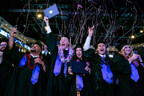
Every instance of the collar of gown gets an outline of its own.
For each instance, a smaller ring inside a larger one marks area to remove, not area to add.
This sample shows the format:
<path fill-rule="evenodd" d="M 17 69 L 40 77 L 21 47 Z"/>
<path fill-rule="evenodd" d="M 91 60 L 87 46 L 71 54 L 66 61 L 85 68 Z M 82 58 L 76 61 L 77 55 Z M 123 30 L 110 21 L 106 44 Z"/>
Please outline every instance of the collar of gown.
<path fill-rule="evenodd" d="M 29 54 L 34 58 L 38 58 L 39 56 L 40 55 L 33 56 L 35 55 Z"/>
<path fill-rule="evenodd" d="M 106 57 L 105 53 L 104 55 L 99 54 L 100 57 L 105 58 Z"/>

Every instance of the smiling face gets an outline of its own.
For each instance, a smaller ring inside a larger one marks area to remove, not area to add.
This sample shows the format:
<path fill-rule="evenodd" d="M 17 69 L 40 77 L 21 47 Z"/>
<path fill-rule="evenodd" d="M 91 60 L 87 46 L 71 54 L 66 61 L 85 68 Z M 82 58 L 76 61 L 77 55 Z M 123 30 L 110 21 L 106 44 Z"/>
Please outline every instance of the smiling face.
<path fill-rule="evenodd" d="M 7 46 L 7 42 L 1 42 L 0 47 L 0 51 L 4 51 L 5 50 Z"/>
<path fill-rule="evenodd" d="M 122 52 L 123 51 L 125 55 L 130 55 L 132 51 L 132 49 L 130 45 L 126 45 L 122 48 Z"/>
<path fill-rule="evenodd" d="M 68 47 L 70 43 L 67 37 L 61 37 L 60 44 L 61 48 L 64 49 L 68 48 Z"/>
<path fill-rule="evenodd" d="M 31 48 L 31 53 L 35 53 L 40 54 L 41 50 L 42 51 L 41 47 L 37 44 L 34 44 Z"/>
<path fill-rule="evenodd" d="M 99 43 L 97 49 L 98 53 L 102 55 L 104 55 L 106 51 L 106 47 L 104 43 Z"/>
<path fill-rule="evenodd" d="M 82 49 L 80 48 L 76 48 L 76 55 L 78 58 L 82 58 Z"/>

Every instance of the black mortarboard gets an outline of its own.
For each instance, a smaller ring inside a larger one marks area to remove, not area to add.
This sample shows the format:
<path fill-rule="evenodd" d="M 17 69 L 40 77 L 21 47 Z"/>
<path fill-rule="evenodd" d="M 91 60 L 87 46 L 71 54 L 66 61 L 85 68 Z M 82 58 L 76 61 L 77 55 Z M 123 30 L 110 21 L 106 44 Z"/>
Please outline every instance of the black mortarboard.
<path fill-rule="evenodd" d="M 8 39 L 7 38 L 3 38 L 0 40 L 0 44 L 2 42 L 7 42 L 8 44 Z"/>
<path fill-rule="evenodd" d="M 105 43 L 103 40 L 99 40 L 94 46 L 95 50 L 96 48 L 97 50 L 98 44 L 102 43 L 106 44 Z"/>
<path fill-rule="evenodd" d="M 75 45 L 77 46 L 74 47 L 74 50 L 76 50 L 76 48 L 81 48 L 83 51 L 83 45 L 79 43 Z"/>
<path fill-rule="evenodd" d="M 43 45 L 42 44 L 40 41 L 37 41 L 33 44 L 37 44 L 42 48 Z"/>
<path fill-rule="evenodd" d="M 70 39 L 70 35 L 67 33 L 63 35 L 60 37 L 64 37 L 68 38 L 68 41 Z"/>
<path fill-rule="evenodd" d="M 120 52 L 122 48 L 126 45 L 131 45 L 128 43 L 125 43 L 121 44 L 118 46 L 117 47 L 117 48 Z"/>

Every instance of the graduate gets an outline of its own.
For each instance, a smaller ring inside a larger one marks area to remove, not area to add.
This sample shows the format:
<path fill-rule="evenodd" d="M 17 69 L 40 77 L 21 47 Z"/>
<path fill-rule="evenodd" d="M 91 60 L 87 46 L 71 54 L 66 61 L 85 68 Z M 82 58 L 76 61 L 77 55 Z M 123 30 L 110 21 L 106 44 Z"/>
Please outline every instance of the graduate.
<path fill-rule="evenodd" d="M 110 59 L 106 53 L 106 46 L 104 42 L 102 41 L 98 43 L 96 47 L 96 53 L 93 53 L 91 57 L 90 65 L 91 71 L 91 79 L 90 77 L 92 84 L 91 90 L 92 92 L 92 96 L 113 96 L 113 86 L 112 88 L 113 80 L 113 74 L 111 70 L 111 63 Z M 93 32 L 94 26 L 89 29 L 89 33 L 84 45 L 84 50 L 88 50 L 90 48 L 90 44 L 91 38 L 93 34 Z"/>
<path fill-rule="evenodd" d="M 121 53 L 129 62 L 129 64 L 131 68 L 131 73 L 130 77 L 133 82 L 132 81 L 132 85 L 134 96 L 143 96 L 144 94 L 143 89 L 144 91 L 144 82 L 143 84 L 144 76 L 143 78 L 144 74 L 143 76 L 144 72 L 144 66 L 143 61 L 141 57 L 138 53 L 133 51 L 132 47 L 128 44 L 126 44 L 122 46 Z"/>
<path fill-rule="evenodd" d="M 13 28 L 13 30 L 11 32 L 9 40 L 9 50 L 10 50 L 9 54 L 11 62 L 14 64 L 14 70 L 7 89 L 7 95 L 5 96 L 42 96 L 42 85 L 43 81 L 42 81 L 44 76 L 43 75 L 45 71 L 46 73 L 46 68 L 45 63 L 40 55 L 42 50 L 42 45 L 38 40 L 37 42 L 32 45 L 34 46 L 32 46 L 29 54 L 20 53 L 14 45 L 14 36 L 16 35 L 17 31 L 17 30 Z"/>
<path fill-rule="evenodd" d="M 74 90 L 76 87 L 77 92 L 77 96 L 90 96 L 91 92 L 90 94 L 90 84 L 89 75 L 91 71 L 89 67 L 89 63 L 86 57 L 84 57 L 84 53 L 82 44 L 76 44 L 75 49 L 74 47 L 75 54 L 72 60 L 73 61 L 79 62 L 83 62 L 87 64 L 85 68 L 83 69 L 89 72 L 86 74 L 81 73 L 77 74 L 72 72 L 71 65 L 68 70 L 69 74 L 73 75 L 74 77 L 75 75 L 75 82 L 76 80 L 75 85 L 71 85 L 71 88 L 72 86 Z"/>
<path fill-rule="evenodd" d="M 74 85 L 75 80 L 74 77 L 69 74 L 68 73 L 68 67 L 70 66 L 70 62 L 74 54 L 74 51 L 70 45 L 69 37 L 68 34 L 61 37 L 60 41 L 60 45 L 58 47 L 56 44 L 56 40 L 52 32 L 51 31 L 49 24 L 49 21 L 47 17 L 44 17 L 44 20 L 47 26 L 47 34 L 45 40 L 46 38 L 45 44 L 46 44 L 48 48 L 51 52 L 52 59 L 50 69 L 50 74 L 48 74 L 49 76 L 46 92 L 46 96 L 76 96 L 77 94 L 76 95 L 76 90 L 72 90 L 72 93 L 70 90 L 70 86 L 72 82 Z"/>
<path fill-rule="evenodd" d="M 6 88 L 7 88 L 7 84 L 10 78 L 12 70 L 13 69 L 11 64 L 8 60 L 7 51 L 8 51 L 7 44 L 8 40 L 4 38 L 0 41 L 0 94 L 1 96 L 5 96 Z"/>
<path fill-rule="evenodd" d="M 132 87 L 132 82 L 133 82 L 130 77 L 131 73 L 131 68 L 129 62 L 125 57 L 123 54 L 126 52 L 126 49 L 125 52 L 123 51 L 125 50 L 122 51 L 118 53 L 118 52 L 114 54 L 113 58 L 112 69 L 115 79 L 115 84 L 116 86 L 114 87 L 115 91 L 115 95 L 118 96 L 134 96 L 133 90 L 134 91 Z M 127 53 L 128 51 L 128 50 L 130 51 L 128 48 Z"/>

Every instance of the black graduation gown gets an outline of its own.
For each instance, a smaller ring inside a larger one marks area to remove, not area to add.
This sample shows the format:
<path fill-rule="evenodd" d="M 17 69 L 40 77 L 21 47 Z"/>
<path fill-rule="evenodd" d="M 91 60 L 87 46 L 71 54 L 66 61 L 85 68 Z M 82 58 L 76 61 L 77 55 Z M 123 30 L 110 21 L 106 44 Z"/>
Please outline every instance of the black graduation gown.
<path fill-rule="evenodd" d="M 79 90 L 80 91 L 80 96 L 91 96 L 91 93 L 90 93 L 90 79 L 89 78 L 90 78 L 90 74 L 79 74 L 80 76 L 82 76 L 82 79 L 83 79 L 83 84 L 84 84 L 84 86 L 81 91 Z M 76 76 L 77 74 L 73 74 L 75 78 L 75 82 L 74 82 L 75 84 L 72 84 L 71 87 L 73 87 L 73 90 L 76 90 L 76 89 L 78 90 L 76 87 Z M 86 58 L 83 59 L 83 60 L 80 60 L 80 62 L 86 62 Z M 74 58 L 73 61 L 76 61 L 76 59 Z M 85 61 L 84 60 L 85 60 Z M 72 88 L 71 88 L 72 89 Z"/>
<path fill-rule="evenodd" d="M 51 51 L 51 62 L 49 75 L 48 79 L 46 92 L 46 96 L 76 96 L 76 90 L 72 89 L 75 87 L 71 88 L 70 89 L 70 85 L 73 85 L 75 81 L 74 77 L 68 74 L 68 70 L 67 72 L 67 76 L 66 78 L 63 72 L 64 66 L 61 67 L 61 71 L 59 75 L 57 76 L 55 76 L 55 74 L 53 72 L 55 66 L 55 62 L 57 57 L 58 51 L 58 49 L 56 45 L 56 41 L 52 33 L 51 33 L 47 35 L 46 34 L 46 39 L 45 43 L 50 51 Z M 68 52 L 68 51 L 63 53 L 65 54 L 66 56 Z M 67 67 L 71 66 L 70 65 L 69 62 Z M 63 63 L 62 65 L 64 65 Z"/>
<path fill-rule="evenodd" d="M 115 78 L 118 80 L 118 85 L 117 83 L 114 89 L 115 89 L 116 96 L 133 96 L 132 82 L 133 82 L 130 77 L 131 72 L 131 68 L 129 63 L 128 60 L 125 59 L 125 57 L 117 53 L 114 55 L 112 66 L 111 68 Z"/>
<path fill-rule="evenodd" d="M 0 65 L 0 96 L 5 96 L 6 88 L 7 88 L 7 84 L 11 76 L 12 69 L 12 65 L 11 64 L 8 60 L 8 59 L 5 58 L 5 54 L 3 57 L 3 60 L 1 64 Z"/>
<path fill-rule="evenodd" d="M 102 76 L 101 68 L 102 68 L 100 64 L 101 64 L 102 60 L 100 56 L 97 54 L 93 54 L 92 58 L 91 59 L 90 65 L 91 71 L 91 77 L 90 78 L 92 83 L 90 84 L 92 84 L 91 87 L 92 95 L 90 96 L 113 96 L 113 88 L 112 84 L 110 84 L 105 81 Z M 107 59 L 109 59 L 108 56 L 106 58 L 110 64 L 111 67 L 111 64 L 110 60 Z"/>
<path fill-rule="evenodd" d="M 139 78 L 137 82 L 135 82 L 132 80 L 133 81 L 132 83 L 133 87 L 132 85 L 134 92 L 134 96 L 144 96 L 144 90 L 143 92 L 144 88 L 144 69 L 140 64 L 137 68 L 139 76 Z"/>
<path fill-rule="evenodd" d="M 89 74 L 84 74 L 86 75 L 81 78 L 83 78 L 83 82 L 84 86 L 83 88 L 80 92 L 80 96 L 91 96 L 91 94 L 90 91 L 91 93 L 90 88 L 91 88 L 90 85 L 90 81 L 89 77 L 90 79 Z"/>
<path fill-rule="evenodd" d="M 23 67 L 19 68 L 19 64 L 21 60 L 24 55 L 25 54 L 18 52 L 14 47 L 9 54 L 11 54 L 11 61 L 15 64 L 14 69 L 12 76 L 8 85 L 7 91 L 7 95 L 5 96 L 42 96 L 42 82 L 43 82 L 42 80 L 44 72 L 43 71 L 42 67 L 40 67 L 40 72 L 38 80 L 38 82 L 37 82 L 33 85 L 31 81 L 32 72 L 33 70 L 28 67 L 28 63 L 26 63 Z M 34 60 L 31 56 L 30 59 L 30 66 L 34 66 Z"/>

